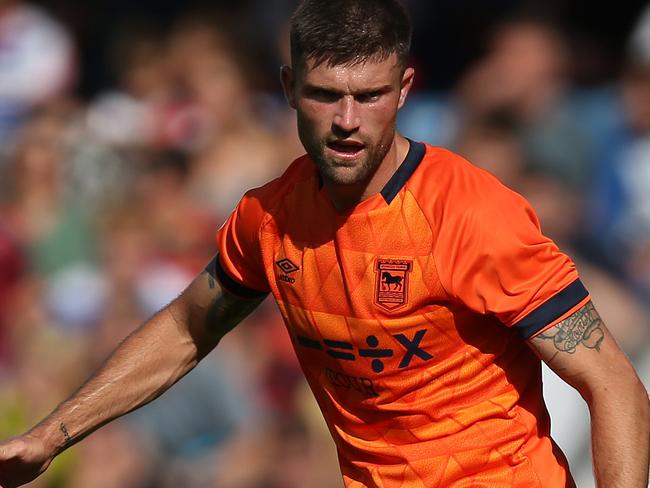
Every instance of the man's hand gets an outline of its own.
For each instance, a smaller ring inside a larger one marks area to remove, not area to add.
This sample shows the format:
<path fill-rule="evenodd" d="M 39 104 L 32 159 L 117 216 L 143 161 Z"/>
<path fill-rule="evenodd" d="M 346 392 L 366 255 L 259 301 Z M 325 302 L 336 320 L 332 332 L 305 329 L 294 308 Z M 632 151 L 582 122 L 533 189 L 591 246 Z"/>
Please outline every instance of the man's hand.
<path fill-rule="evenodd" d="M 49 454 L 43 441 L 37 437 L 27 434 L 22 436 L 16 437 L 0 445 L 0 488 L 15 488 L 31 481 L 47 469 L 53 457 L 53 454 Z"/>

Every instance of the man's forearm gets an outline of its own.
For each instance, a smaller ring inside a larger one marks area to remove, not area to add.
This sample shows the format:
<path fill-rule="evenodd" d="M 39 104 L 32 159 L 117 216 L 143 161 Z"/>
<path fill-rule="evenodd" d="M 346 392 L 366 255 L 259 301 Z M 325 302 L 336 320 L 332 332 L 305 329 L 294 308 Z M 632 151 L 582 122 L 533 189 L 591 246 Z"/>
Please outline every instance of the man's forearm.
<path fill-rule="evenodd" d="M 70 398 L 64 402 L 49 416 L 31 430 L 30 434 L 40 437 L 54 456 L 108 422 L 145 404 L 156 398 L 196 365 L 198 358 L 196 345 L 186 328 L 178 323 L 178 306 L 172 303 L 127 337 L 93 376 Z M 173 307 L 177 307 L 176 313 L 172 313 Z"/>
<path fill-rule="evenodd" d="M 625 385 L 616 385 L 616 389 L 604 387 L 588 402 L 591 413 L 593 457 L 594 470 L 598 488 L 647 488 L 650 441 L 650 407 L 647 394 L 641 383 L 621 378 Z"/>
<path fill-rule="evenodd" d="M 180 296 L 125 339 L 104 364 L 78 391 L 65 401 L 50 415 L 27 433 L 0 443 L 0 486 L 19 486 L 33 480 L 45 470 L 57 454 L 108 422 L 149 402 L 161 394 L 188 372 L 217 345 L 221 338 L 261 303 L 265 294 L 254 299 L 238 297 L 222 290 L 213 273 L 217 256 L 203 272 L 199 274 Z"/>

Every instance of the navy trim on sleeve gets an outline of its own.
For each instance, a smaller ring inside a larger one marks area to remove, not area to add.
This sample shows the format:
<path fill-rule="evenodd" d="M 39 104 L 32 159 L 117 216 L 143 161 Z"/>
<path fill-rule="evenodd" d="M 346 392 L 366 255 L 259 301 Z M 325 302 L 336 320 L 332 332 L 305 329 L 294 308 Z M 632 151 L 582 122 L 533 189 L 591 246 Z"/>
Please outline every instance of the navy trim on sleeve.
<path fill-rule="evenodd" d="M 424 157 L 427 149 L 423 143 L 416 142 L 409 140 L 409 150 L 404 160 L 399 167 L 381 191 L 383 197 L 387 204 L 390 204 L 404 186 L 408 180 L 415 171 Z"/>
<path fill-rule="evenodd" d="M 228 291 L 243 298 L 255 299 L 265 297 L 268 293 L 249 288 L 241 284 L 229 275 L 223 267 L 217 254 L 210 263 L 206 266 L 205 271 L 212 277 L 217 279 L 222 286 Z"/>
<path fill-rule="evenodd" d="M 533 311 L 514 325 L 524 339 L 528 339 L 568 311 L 588 296 L 588 292 L 580 280 L 578 279 Z"/>

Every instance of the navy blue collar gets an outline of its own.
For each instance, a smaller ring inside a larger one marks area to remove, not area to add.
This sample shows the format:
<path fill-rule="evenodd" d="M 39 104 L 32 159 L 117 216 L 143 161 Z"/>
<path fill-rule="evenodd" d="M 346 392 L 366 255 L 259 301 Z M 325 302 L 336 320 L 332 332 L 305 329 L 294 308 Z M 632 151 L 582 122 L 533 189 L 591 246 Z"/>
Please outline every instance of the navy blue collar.
<path fill-rule="evenodd" d="M 404 160 L 393 175 L 380 192 L 386 203 L 390 204 L 404 186 L 419 165 L 425 155 L 426 149 L 425 144 L 407 139 L 409 143 L 409 150 Z M 319 172 L 317 170 L 318 186 L 318 190 L 322 189 L 323 181 Z"/>
<path fill-rule="evenodd" d="M 425 155 L 426 149 L 425 145 L 419 142 L 415 142 L 408 139 L 410 145 L 409 150 L 404 160 L 390 179 L 380 192 L 387 204 L 390 204 L 404 186 L 419 165 Z"/>

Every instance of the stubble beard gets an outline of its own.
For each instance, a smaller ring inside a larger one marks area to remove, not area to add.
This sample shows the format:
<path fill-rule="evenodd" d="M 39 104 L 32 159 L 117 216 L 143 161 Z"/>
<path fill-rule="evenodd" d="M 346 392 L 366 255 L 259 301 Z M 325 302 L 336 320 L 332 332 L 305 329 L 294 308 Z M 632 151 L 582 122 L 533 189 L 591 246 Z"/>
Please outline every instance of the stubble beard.
<path fill-rule="evenodd" d="M 392 143 L 392 138 L 389 142 L 382 141 L 374 146 L 363 140 L 365 155 L 358 160 L 350 161 L 326 156 L 327 142 L 323 140 L 305 145 L 304 139 L 303 144 L 310 158 L 314 161 L 321 176 L 324 180 L 333 184 L 346 186 L 360 184 L 370 180 L 388 153 Z"/>

